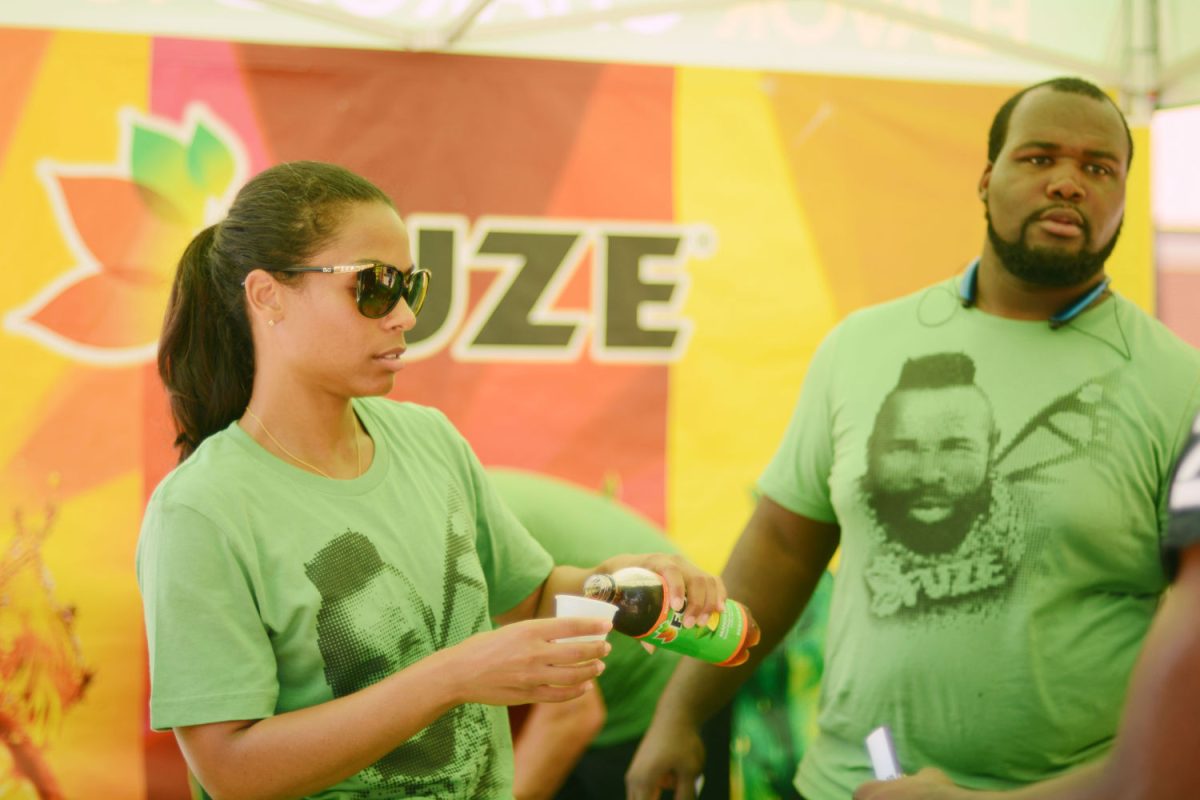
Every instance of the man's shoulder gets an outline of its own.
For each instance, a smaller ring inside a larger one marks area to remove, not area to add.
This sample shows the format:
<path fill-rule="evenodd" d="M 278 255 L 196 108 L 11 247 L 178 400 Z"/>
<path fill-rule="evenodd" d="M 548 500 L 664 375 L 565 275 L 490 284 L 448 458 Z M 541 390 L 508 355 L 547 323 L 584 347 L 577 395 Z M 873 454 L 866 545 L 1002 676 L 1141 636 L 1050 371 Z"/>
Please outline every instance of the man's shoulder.
<path fill-rule="evenodd" d="M 1134 346 L 1139 346 L 1153 353 L 1156 358 L 1165 357 L 1185 366 L 1200 367 L 1200 350 L 1186 341 L 1159 319 L 1120 295 L 1115 295 L 1114 299 L 1118 304 L 1119 315 L 1125 324 L 1129 326 Z"/>
<path fill-rule="evenodd" d="M 866 327 L 906 320 L 916 319 L 922 312 L 932 306 L 943 307 L 948 312 L 958 307 L 960 303 L 957 292 L 957 276 L 952 276 L 892 299 L 859 308 L 848 313 L 838 326 L 849 328 Z"/>

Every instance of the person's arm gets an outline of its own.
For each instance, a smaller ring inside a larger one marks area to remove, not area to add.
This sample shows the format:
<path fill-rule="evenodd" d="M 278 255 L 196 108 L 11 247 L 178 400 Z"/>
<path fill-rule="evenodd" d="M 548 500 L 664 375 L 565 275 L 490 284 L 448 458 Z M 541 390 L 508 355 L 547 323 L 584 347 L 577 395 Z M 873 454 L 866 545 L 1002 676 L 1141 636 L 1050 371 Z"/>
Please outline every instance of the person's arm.
<path fill-rule="evenodd" d="M 704 757 L 698 729 L 703 722 L 732 698 L 740 684 L 752 673 L 759 662 L 782 640 L 807 602 L 838 545 L 840 535 L 838 526 L 803 517 L 764 497 L 759 501 L 722 574 L 728 594 L 748 607 L 761 629 L 762 639 L 745 665 L 733 669 L 717 667 L 692 659 L 681 660 L 658 703 L 653 721 L 632 763 L 626 778 L 629 800 L 653 800 L 665 788 L 675 789 L 677 800 L 691 800 Z"/>
<path fill-rule="evenodd" d="M 605 641 L 558 643 L 554 639 L 608 632 L 611 624 L 604 620 L 566 618 L 528 621 L 472 636 L 459 644 L 437 652 L 367 688 L 321 704 L 259 720 L 234 721 L 175 728 L 177 739 L 190 768 L 206 791 L 218 800 L 249 798 L 286 798 L 309 795 L 332 785 L 369 766 L 458 705 L 471 702 L 497 705 L 568 701 L 592 690 L 592 681 L 604 668 L 600 660 L 611 648 Z"/>
<path fill-rule="evenodd" d="M 854 794 L 855 800 L 1043 800 L 1193 800 L 1200 797 L 1200 727 L 1196 721 L 1200 714 L 1200 543 L 1184 551 L 1179 572 L 1153 624 L 1132 677 L 1123 718 L 1114 747 L 1106 760 L 1058 778 L 1011 792 L 974 792 L 951 786 L 941 773 L 930 769 L 906 780 L 866 783 Z"/>
<path fill-rule="evenodd" d="M 1105 795 L 1132 799 L 1178 800 L 1200 798 L 1200 725 L 1196 725 L 1200 712 L 1200 543 L 1183 552 L 1180 570 L 1151 629 L 1132 680 L 1124 718 L 1104 780 L 1107 787 L 1120 787 L 1120 793 Z"/>
<path fill-rule="evenodd" d="M 597 687 L 568 702 L 533 704 L 514 742 L 514 796 L 516 800 L 547 800 L 554 797 L 580 758 L 603 727 L 606 711 L 602 694 Z"/>

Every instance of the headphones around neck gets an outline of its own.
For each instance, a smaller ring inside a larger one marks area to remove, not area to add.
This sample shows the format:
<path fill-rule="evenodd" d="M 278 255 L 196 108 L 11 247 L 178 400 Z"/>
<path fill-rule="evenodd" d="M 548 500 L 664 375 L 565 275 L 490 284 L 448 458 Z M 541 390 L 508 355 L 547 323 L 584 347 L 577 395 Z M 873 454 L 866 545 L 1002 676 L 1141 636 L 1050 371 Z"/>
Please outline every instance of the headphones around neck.
<path fill-rule="evenodd" d="M 1051 329 L 1056 330 L 1070 322 L 1078 316 L 1107 289 L 1111 282 L 1111 278 L 1106 275 L 1103 280 L 1078 298 L 1072 301 L 1049 318 L 1048 322 Z M 978 270 L 980 259 L 976 258 L 970 264 L 965 275 L 960 288 L 959 296 L 962 307 L 970 308 L 975 305 L 977 297 Z"/>

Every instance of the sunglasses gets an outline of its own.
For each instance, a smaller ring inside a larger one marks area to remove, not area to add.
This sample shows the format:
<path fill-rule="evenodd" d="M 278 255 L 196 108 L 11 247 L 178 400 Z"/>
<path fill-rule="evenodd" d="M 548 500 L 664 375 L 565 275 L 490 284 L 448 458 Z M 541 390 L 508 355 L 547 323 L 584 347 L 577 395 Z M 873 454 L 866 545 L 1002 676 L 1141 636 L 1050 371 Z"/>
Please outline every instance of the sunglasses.
<path fill-rule="evenodd" d="M 357 264 L 316 267 L 288 267 L 277 271 L 291 273 L 315 272 L 333 274 L 357 273 L 356 292 L 356 301 L 359 312 L 367 318 L 376 319 L 384 317 L 394 309 L 400 300 L 404 299 L 414 316 L 420 312 L 426 297 L 430 280 L 430 271 L 423 269 L 413 269 L 406 273 L 394 266 L 380 262 L 368 262 Z"/>

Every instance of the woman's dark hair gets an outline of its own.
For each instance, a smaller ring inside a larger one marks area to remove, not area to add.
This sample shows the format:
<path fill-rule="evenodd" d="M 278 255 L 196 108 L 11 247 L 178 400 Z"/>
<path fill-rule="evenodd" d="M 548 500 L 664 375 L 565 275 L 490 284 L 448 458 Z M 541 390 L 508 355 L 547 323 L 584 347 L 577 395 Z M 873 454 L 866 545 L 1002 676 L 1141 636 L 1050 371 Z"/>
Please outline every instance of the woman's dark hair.
<path fill-rule="evenodd" d="M 159 343 L 158 369 L 169 396 L 182 463 L 203 441 L 241 416 L 249 401 L 255 369 L 255 357 L 242 283 L 253 269 L 272 271 L 301 264 L 335 238 L 347 207 L 360 203 L 380 202 L 392 206 L 391 200 L 373 183 L 337 165 L 310 161 L 283 163 L 261 172 L 241 188 L 224 220 L 199 232 L 187 247 L 178 265 Z"/>

